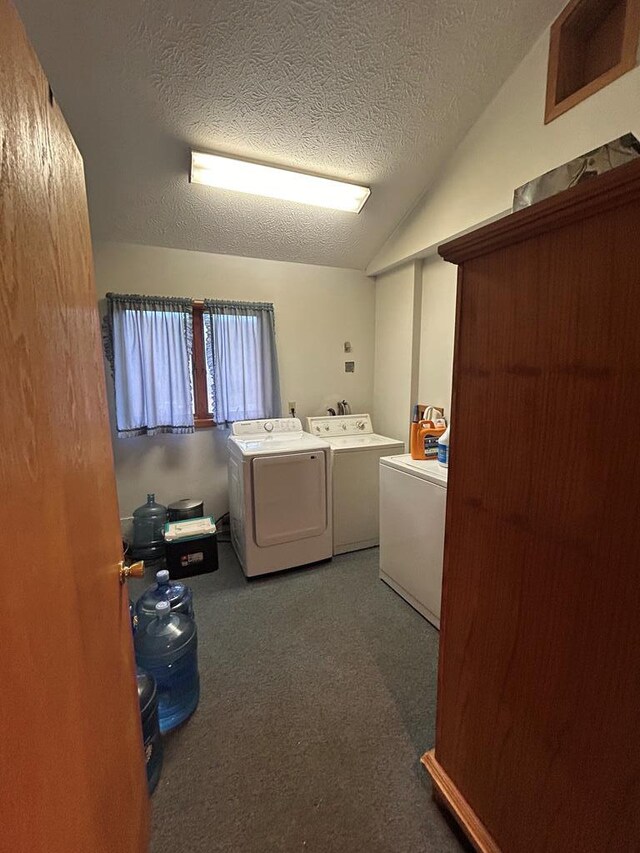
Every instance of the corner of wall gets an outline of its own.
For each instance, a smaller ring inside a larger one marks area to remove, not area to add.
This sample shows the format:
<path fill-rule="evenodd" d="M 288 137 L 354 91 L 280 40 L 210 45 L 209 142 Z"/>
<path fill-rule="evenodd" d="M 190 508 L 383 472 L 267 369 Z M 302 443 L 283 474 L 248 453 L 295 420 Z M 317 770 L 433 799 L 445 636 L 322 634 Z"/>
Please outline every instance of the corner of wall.
<path fill-rule="evenodd" d="M 375 368 L 373 417 L 375 431 L 407 443 L 412 403 L 417 399 L 420 359 L 422 271 L 422 261 L 413 261 L 376 278 Z"/>

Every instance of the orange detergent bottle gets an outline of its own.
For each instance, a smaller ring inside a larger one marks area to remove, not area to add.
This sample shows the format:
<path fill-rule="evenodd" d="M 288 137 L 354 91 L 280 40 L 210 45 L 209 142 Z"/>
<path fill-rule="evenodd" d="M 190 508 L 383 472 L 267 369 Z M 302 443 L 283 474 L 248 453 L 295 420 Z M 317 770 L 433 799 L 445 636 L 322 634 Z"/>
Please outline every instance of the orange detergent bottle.
<path fill-rule="evenodd" d="M 438 438 L 445 432 L 446 428 L 442 410 L 418 404 L 414 406 L 410 434 L 410 454 L 413 459 L 418 460 L 437 459 L 438 453 Z M 437 414 L 435 422 L 431 419 L 435 411 Z M 430 416 L 425 418 L 425 412 Z"/>

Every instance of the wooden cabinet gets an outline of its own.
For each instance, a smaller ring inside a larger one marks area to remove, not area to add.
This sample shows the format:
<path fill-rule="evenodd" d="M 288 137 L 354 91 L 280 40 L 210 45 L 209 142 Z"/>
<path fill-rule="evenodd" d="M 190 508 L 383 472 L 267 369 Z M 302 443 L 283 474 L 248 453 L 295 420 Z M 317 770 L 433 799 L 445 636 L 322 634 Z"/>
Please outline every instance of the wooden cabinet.
<path fill-rule="evenodd" d="M 636 161 L 442 246 L 439 253 L 459 267 L 451 444 L 447 512 L 436 746 L 422 758 L 433 780 L 435 796 L 456 816 L 478 850 L 511 853 L 640 851 L 640 499 L 640 162 Z"/>

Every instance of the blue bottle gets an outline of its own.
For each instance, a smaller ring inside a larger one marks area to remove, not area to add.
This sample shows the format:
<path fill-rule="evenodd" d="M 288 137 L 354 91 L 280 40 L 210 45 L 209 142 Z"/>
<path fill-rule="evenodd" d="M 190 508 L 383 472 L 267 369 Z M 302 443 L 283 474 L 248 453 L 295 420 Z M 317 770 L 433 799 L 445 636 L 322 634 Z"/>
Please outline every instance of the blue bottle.
<path fill-rule="evenodd" d="M 149 493 L 145 504 L 133 511 L 133 541 L 131 545 L 131 555 L 136 559 L 142 559 L 150 561 L 162 558 L 165 552 L 165 543 L 163 534 L 167 513 L 166 507 L 155 502 L 155 494 Z"/>
<path fill-rule="evenodd" d="M 161 600 L 155 606 L 156 616 L 146 626 L 138 628 L 134 642 L 138 666 L 155 678 L 158 692 L 158 712 L 160 732 L 164 734 L 184 722 L 196 709 L 199 699 L 199 676 L 197 658 L 197 630 L 194 620 L 185 614 L 172 612 L 168 600 Z"/>
<path fill-rule="evenodd" d="M 137 627 L 143 629 L 156 615 L 155 608 L 158 601 L 168 600 L 172 612 L 178 612 L 194 618 L 192 589 L 187 585 L 179 581 L 171 581 L 168 570 L 161 570 L 156 573 L 156 583 L 147 588 L 136 603 Z"/>
<path fill-rule="evenodd" d="M 437 456 L 437 460 L 440 466 L 443 467 L 448 468 L 449 462 L 449 447 L 450 425 L 448 425 L 443 435 L 438 439 Z"/>
<path fill-rule="evenodd" d="M 159 780 L 163 761 L 163 747 L 159 729 L 158 714 L 158 694 L 155 679 L 148 673 L 138 667 L 137 672 L 137 684 L 139 705 L 142 727 L 148 787 L 149 793 L 153 792 Z"/>

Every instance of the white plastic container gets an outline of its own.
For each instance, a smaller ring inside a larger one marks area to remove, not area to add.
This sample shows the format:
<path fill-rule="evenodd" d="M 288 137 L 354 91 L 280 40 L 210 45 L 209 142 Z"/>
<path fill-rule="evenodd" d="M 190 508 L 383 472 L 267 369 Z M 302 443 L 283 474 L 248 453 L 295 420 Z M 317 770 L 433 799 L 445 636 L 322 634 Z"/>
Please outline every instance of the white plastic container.
<path fill-rule="evenodd" d="M 450 424 L 443 434 L 438 440 L 437 444 L 438 444 L 437 460 L 440 466 L 448 468 L 449 456 L 449 446 Z"/>

